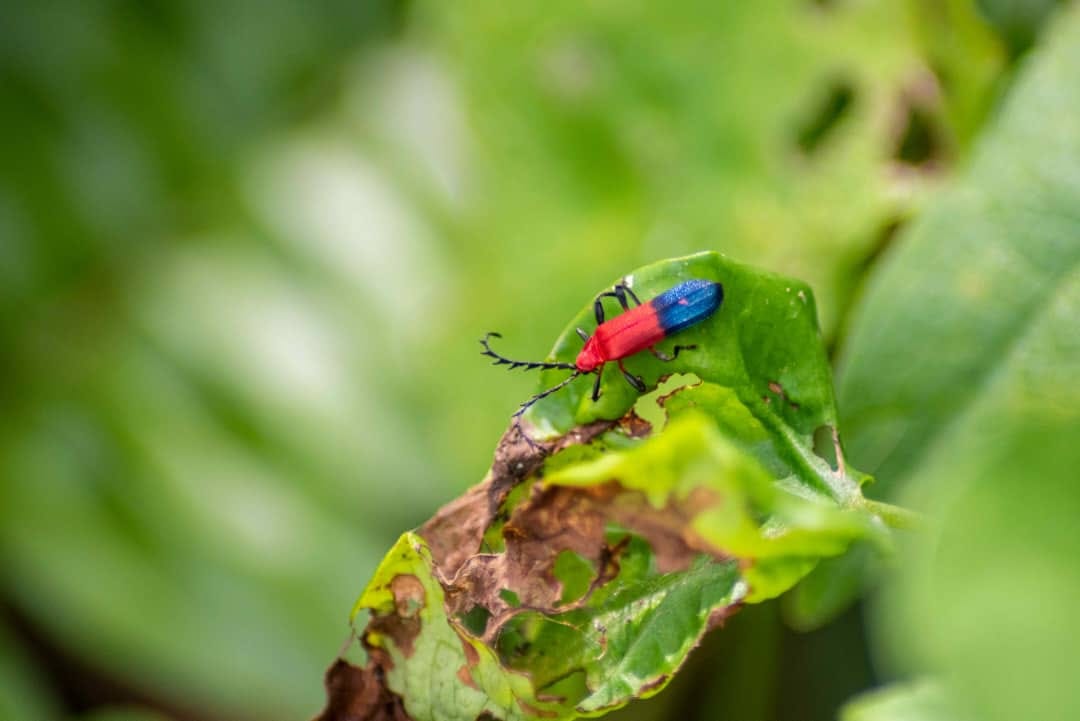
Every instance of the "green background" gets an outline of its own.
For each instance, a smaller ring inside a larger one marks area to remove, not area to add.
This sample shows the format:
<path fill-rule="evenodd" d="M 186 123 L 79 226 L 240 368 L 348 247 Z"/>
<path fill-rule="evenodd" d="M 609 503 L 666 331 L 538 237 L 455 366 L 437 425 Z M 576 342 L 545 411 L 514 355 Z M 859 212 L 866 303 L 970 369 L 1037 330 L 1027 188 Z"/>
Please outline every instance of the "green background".
<path fill-rule="evenodd" d="M 867 569 L 858 553 L 830 567 L 799 593 L 836 593 L 836 619 L 813 631 L 793 599 L 747 609 L 710 637 L 665 693 L 618 712 L 625 719 L 831 719 L 853 694 L 896 679 L 920 679 L 844 712 L 852 719 L 931 718 L 951 703 L 973 718 L 1076 718 L 1077 576 L 1077 350 L 1080 147 L 1080 23 L 1075 10 L 1051 2 L 802 0 L 761 2 L 403 3 L 380 0 L 3 3 L 0 21 L 0 718 L 294 719 L 311 717 L 322 704 L 321 674 L 346 638 L 348 610 L 392 541 L 483 475 L 508 415 L 536 380 L 489 367 L 475 339 L 499 329 L 509 356 L 543 356 L 571 315 L 609 280 L 649 261 L 706 249 L 807 281 L 815 290 L 824 339 L 837 364 L 841 426 L 855 465 L 879 477 L 867 494 L 920 507 L 932 525 L 892 570 Z M 844 605 L 864 587 L 874 587 L 869 604 Z"/>

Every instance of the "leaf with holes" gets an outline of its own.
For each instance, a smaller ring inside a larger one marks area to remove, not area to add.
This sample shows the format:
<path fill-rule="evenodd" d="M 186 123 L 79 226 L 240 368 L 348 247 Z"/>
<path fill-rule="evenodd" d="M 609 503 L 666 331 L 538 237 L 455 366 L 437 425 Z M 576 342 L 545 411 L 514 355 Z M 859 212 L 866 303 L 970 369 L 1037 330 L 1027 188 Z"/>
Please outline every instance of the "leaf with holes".
<path fill-rule="evenodd" d="M 697 346 L 665 362 L 643 352 L 626 360 L 627 369 L 653 387 L 672 374 L 687 374 L 698 380 L 695 386 L 661 399 L 670 413 L 705 404 L 712 407 L 715 420 L 778 478 L 799 484 L 845 504 L 859 501 L 858 486 L 868 478 L 844 465 L 837 432 L 837 415 L 830 368 L 821 343 L 813 294 L 807 284 L 740 264 L 719 253 L 707 252 L 645 266 L 622 279 L 644 302 L 682 281 L 698 278 L 722 283 L 725 298 L 715 315 L 664 343 L 662 349 L 674 343 Z M 541 400 L 524 416 L 540 435 L 559 436 L 573 426 L 625 415 L 638 401 L 638 393 L 611 367 L 601 384 L 602 396 L 598 402 L 591 401 L 591 377 L 580 378 L 560 393 Z M 591 303 L 581 310 L 557 341 L 551 359 L 571 363 L 582 346 L 576 329 L 592 330 L 596 323 Z M 560 371 L 544 371 L 541 386 L 552 386 L 566 374 Z M 824 444 L 835 468 L 815 452 L 815 433 Z"/>
<path fill-rule="evenodd" d="M 503 437 L 488 477 L 413 533 L 406 534 L 386 558 L 353 611 L 359 639 L 370 660 L 364 668 L 337 663 L 328 678 L 331 700 L 322 719 L 337 719 L 361 706 L 394 708 L 414 719 L 565 718 L 605 711 L 660 691 L 704 634 L 742 605 L 772 598 L 791 588 L 823 559 L 840 556 L 856 541 L 884 548 L 889 540 L 877 510 L 863 502 L 858 483 L 866 478 L 839 461 L 835 468 L 814 453 L 814 431 L 836 421 L 830 376 L 818 338 L 812 294 L 805 285 L 737 264 L 711 252 L 644 267 L 623 279 L 645 299 L 687 278 L 708 278 L 724 283 L 726 301 L 718 313 L 678 337 L 698 347 L 667 363 L 645 354 L 630 358 L 631 369 L 653 387 L 674 372 L 693 380 L 658 399 L 641 398 L 615 373 L 603 377 L 601 401 L 591 402 L 589 379 L 580 379 L 531 408 L 525 427 L 539 438 L 528 443 L 514 427 Z M 552 358 L 571 359 L 581 342 L 574 330 L 594 316 L 590 302 L 557 341 Z M 634 412 L 650 402 L 663 418 L 652 427 Z M 334 693 L 334 689 L 364 688 L 365 693 Z M 560 372 L 550 371 L 541 382 L 555 382 Z"/>

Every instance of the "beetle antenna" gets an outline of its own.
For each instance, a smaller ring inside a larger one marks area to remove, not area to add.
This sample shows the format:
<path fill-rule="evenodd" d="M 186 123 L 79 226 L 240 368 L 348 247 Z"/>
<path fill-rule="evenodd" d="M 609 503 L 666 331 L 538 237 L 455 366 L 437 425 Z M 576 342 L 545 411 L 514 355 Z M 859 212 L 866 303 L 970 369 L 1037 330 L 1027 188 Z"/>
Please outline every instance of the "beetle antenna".
<path fill-rule="evenodd" d="M 494 359 L 493 365 L 509 365 L 511 370 L 518 368 L 523 368 L 527 370 L 540 369 L 561 369 L 577 371 L 577 367 L 572 363 L 519 361 L 507 358 L 497 353 L 490 348 L 489 337 L 501 338 L 501 334 L 494 332 L 489 332 L 480 342 L 484 348 L 481 354 Z M 532 400 L 538 400 L 542 395 Z"/>
<path fill-rule="evenodd" d="M 554 393 L 567 385 L 576 378 L 581 375 L 581 371 L 575 369 L 575 371 L 563 381 L 554 386 L 531 397 L 531 398 L 520 404 L 518 410 L 514 413 L 512 417 L 518 419 L 530 407 L 538 401 Z"/>
<path fill-rule="evenodd" d="M 520 437 L 524 439 L 529 445 L 535 449 L 543 450 L 524 430 L 521 426 L 521 417 L 527 409 L 540 400 L 554 393 L 567 385 L 576 378 L 581 375 L 581 371 L 575 368 L 574 372 L 561 382 L 554 386 L 531 397 L 531 398 L 520 404 L 518 410 L 512 415 L 514 428 L 516 428 Z"/>

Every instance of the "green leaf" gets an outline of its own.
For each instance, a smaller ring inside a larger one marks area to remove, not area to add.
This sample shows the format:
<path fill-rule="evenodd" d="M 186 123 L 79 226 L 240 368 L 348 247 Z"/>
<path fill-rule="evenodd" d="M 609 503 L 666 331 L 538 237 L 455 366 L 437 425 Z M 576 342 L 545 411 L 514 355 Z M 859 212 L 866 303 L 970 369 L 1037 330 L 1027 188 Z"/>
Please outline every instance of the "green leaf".
<path fill-rule="evenodd" d="M 972 717 L 958 711 L 940 686 L 934 682 L 923 681 L 909 684 L 897 684 L 863 694 L 844 706 L 840 713 L 839 721 L 966 721 Z"/>
<path fill-rule="evenodd" d="M 618 575 L 564 612 L 555 607 L 539 612 L 526 601 L 521 613 L 505 610 L 511 617 L 494 637 L 481 627 L 471 633 L 464 614 L 449 614 L 446 597 L 474 588 L 460 576 L 447 583 L 422 536 L 407 533 L 387 556 L 353 613 L 371 612 L 373 620 L 362 634 L 366 643 L 391 655 L 387 683 L 414 719 L 473 718 L 486 711 L 498 718 L 530 718 L 550 714 L 566 717 L 613 708 L 661 690 L 700 639 L 711 618 L 729 614 L 738 603 L 766 599 L 790 587 L 821 557 L 842 552 L 851 540 L 874 534 L 872 518 L 862 511 L 843 511 L 823 500 L 809 500 L 773 486 L 758 463 L 718 436 L 705 416 L 695 411 L 672 421 L 662 434 L 630 451 L 610 451 L 599 460 L 566 467 L 546 477 L 542 487 L 567 489 L 576 494 L 603 489 L 604 505 L 612 510 L 607 522 L 638 531 L 655 546 L 639 542 L 620 557 Z M 683 538 L 696 539 L 681 560 L 690 564 L 684 571 L 659 572 L 657 567 L 679 562 L 668 546 Z M 581 516 L 560 516 L 559 529 L 582 523 Z M 621 488 L 614 496 L 607 492 L 612 478 Z M 528 587 L 511 589 L 525 601 Z M 669 524 L 667 536 L 654 530 L 663 523 Z M 512 573 L 498 580 L 509 584 Z"/>
<path fill-rule="evenodd" d="M 1025 354 L 1036 321 L 1053 314 L 1072 283 L 1080 253 L 1077 240 L 1075 158 L 1080 152 L 1080 136 L 1073 116 L 1078 94 L 1067 76 L 1074 58 L 1059 38 L 1054 53 L 1040 53 L 991 134 L 985 137 L 965 182 L 925 211 L 875 278 L 857 315 L 841 362 L 839 391 L 852 454 L 880 478 L 879 492 L 911 472 L 951 423 L 1000 382 L 1000 370 Z M 1067 365 L 1054 361 L 1047 367 L 1066 394 L 1073 385 L 1056 370 Z M 1059 351 L 1049 348 L 1053 356 L 1069 356 L 1068 344 Z"/>
<path fill-rule="evenodd" d="M 858 485 L 864 476 L 842 464 L 835 469 L 814 453 L 814 430 L 836 421 L 831 379 L 818 336 L 811 292 L 802 284 L 736 264 L 713 252 L 650 265 L 624 278 L 645 299 L 689 277 L 722 280 L 726 299 L 718 314 L 678 336 L 677 342 L 698 345 L 669 363 L 641 354 L 628 360 L 628 368 L 652 386 L 674 372 L 697 380 L 659 399 L 666 420 L 661 431 L 644 429 L 631 411 L 643 401 L 614 373 L 604 378 L 602 400 L 593 404 L 587 378 L 536 405 L 526 421 L 546 430 L 547 455 L 511 432 L 502 441 L 490 476 L 414 533 L 405 534 L 385 559 L 354 609 L 353 620 L 371 664 L 350 673 L 385 679 L 386 692 L 414 719 L 472 719 L 486 713 L 498 719 L 564 718 L 610 710 L 663 689 L 708 628 L 746 603 L 756 603 L 785 593 L 825 558 L 840 556 L 856 541 L 882 548 L 889 544 L 880 516 L 863 502 Z M 593 317 L 590 302 L 557 341 L 554 357 L 571 360 L 581 342 L 572 329 Z M 541 383 L 560 380 L 552 372 Z"/>
<path fill-rule="evenodd" d="M 771 598 L 787 590 L 822 558 L 842 553 L 853 539 L 875 536 L 870 515 L 845 512 L 821 498 L 800 496 L 773 485 L 765 470 L 754 459 L 718 435 L 700 407 L 677 415 L 654 441 L 626 451 L 609 451 L 599 458 L 556 470 L 544 476 L 545 484 L 575 487 L 599 486 L 614 478 L 628 491 L 639 491 L 653 509 L 689 503 L 695 495 L 707 490 L 712 504 L 697 498 L 697 514 L 687 521 L 686 533 L 696 534 L 712 548 L 738 558 L 755 560 L 741 572 L 749 585 L 747 600 L 753 602 Z"/>
<path fill-rule="evenodd" d="M 704 631 L 713 612 L 726 609 L 739 601 L 744 590 L 734 563 L 716 563 L 701 555 L 687 572 L 661 575 L 644 582 L 627 586 L 593 609 L 576 612 L 577 627 L 592 642 L 590 650 L 597 654 L 584 663 L 586 687 L 591 691 L 577 706 L 582 713 L 592 713 L 624 705 L 629 699 L 647 697 L 661 690 L 673 672 L 679 668 Z"/>
<path fill-rule="evenodd" d="M 393 618 L 403 627 L 390 633 L 377 630 L 373 621 L 366 639 L 370 647 L 386 649 L 394 664 L 388 672 L 388 686 L 405 699 L 406 708 L 413 719 L 445 718 L 474 719 L 486 710 L 503 718 L 515 718 L 515 698 L 533 699 L 524 676 L 500 673 L 492 650 L 468 638 L 445 613 L 443 588 L 433 576 L 434 565 L 425 541 L 414 533 L 406 533 L 388 554 L 354 609 L 352 617 L 354 624 L 361 611 L 369 611 L 374 619 Z M 476 655 L 475 674 L 471 670 L 466 648 Z M 470 675 L 467 682 L 457 677 L 463 670 Z"/>
<path fill-rule="evenodd" d="M 696 345 L 668 363 L 643 352 L 625 360 L 626 369 L 652 386 L 674 373 L 693 374 L 704 383 L 671 399 L 670 414 L 699 405 L 710 405 L 710 412 L 740 439 L 741 443 L 781 477 L 792 476 L 809 488 L 843 502 L 855 502 L 863 476 L 843 468 L 836 472 L 814 452 L 814 434 L 818 429 L 835 430 L 837 416 L 830 370 L 820 339 L 813 294 L 807 284 L 746 266 L 712 251 L 648 265 L 622 278 L 644 302 L 684 280 L 697 278 L 721 282 L 725 297 L 717 314 L 661 345 Z M 548 435 L 565 433 L 571 426 L 624 415 L 638 400 L 638 394 L 612 366 L 603 375 L 600 401 L 591 401 L 592 376 L 581 377 L 564 390 L 535 404 L 524 418 Z M 571 363 L 583 345 L 575 329 L 591 329 L 596 325 L 591 302 L 576 315 L 556 342 L 551 359 Z M 552 386 L 567 374 L 560 371 L 545 371 L 540 386 Z"/>
<path fill-rule="evenodd" d="M 788 625 L 802 631 L 808 631 L 821 627 L 840 615 L 864 591 L 881 555 L 877 550 L 867 544 L 856 544 L 846 553 L 840 556 L 823 560 L 783 600 L 784 617 Z"/>
<path fill-rule="evenodd" d="M 980 146 L 966 178 L 917 221 L 870 287 L 846 352 L 840 387 L 853 456 L 876 470 L 885 494 L 926 510 L 932 519 L 926 535 L 905 550 L 903 573 L 883 594 L 881 624 L 893 662 L 902 672 L 942 674 L 955 694 L 979 719 L 1074 719 L 1080 717 L 1080 699 L 1074 691 L 1080 628 L 1073 602 L 1080 596 L 1079 486 L 1074 482 L 1080 462 L 1080 309 L 1080 179 L 1080 6 L 1063 12 L 1044 46 L 1031 55 L 1003 112 Z"/>

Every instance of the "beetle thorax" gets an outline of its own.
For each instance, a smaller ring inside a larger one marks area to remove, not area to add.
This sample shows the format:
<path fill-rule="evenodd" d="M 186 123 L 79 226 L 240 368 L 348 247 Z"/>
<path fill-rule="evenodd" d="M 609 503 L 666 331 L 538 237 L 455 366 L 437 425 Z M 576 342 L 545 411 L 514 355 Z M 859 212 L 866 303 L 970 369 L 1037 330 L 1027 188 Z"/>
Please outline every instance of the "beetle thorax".
<path fill-rule="evenodd" d="M 576 359 L 575 364 L 579 371 L 585 373 L 590 372 L 602 365 L 606 360 L 597 340 L 597 336 L 595 334 L 588 339 Z"/>

